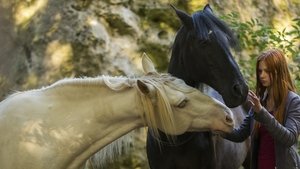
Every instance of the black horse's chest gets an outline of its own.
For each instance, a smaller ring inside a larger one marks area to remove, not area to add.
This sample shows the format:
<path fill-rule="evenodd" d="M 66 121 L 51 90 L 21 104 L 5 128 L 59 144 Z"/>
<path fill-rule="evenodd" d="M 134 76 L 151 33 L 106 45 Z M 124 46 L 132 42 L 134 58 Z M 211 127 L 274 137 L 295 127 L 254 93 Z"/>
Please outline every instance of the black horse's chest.
<path fill-rule="evenodd" d="M 150 162 L 150 167 L 157 169 L 213 169 L 213 152 L 211 142 L 207 134 L 198 133 L 198 134 L 194 136 L 190 139 L 182 144 L 176 146 L 172 145 L 161 144 L 161 152 L 157 141 L 152 139 L 148 140 L 148 153 L 153 154 L 148 157 Z M 155 163 L 151 163 L 151 161 L 155 161 Z"/>

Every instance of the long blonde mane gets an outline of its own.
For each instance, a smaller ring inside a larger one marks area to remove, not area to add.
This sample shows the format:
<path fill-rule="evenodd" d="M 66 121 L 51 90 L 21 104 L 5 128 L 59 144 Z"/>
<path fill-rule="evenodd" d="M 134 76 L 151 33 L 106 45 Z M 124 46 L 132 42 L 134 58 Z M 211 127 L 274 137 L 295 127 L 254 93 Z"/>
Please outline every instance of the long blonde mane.
<path fill-rule="evenodd" d="M 182 81 L 167 74 L 153 74 L 151 75 L 147 75 L 139 78 L 117 77 L 113 77 L 104 75 L 93 78 L 88 77 L 84 78 L 73 78 L 65 79 L 58 81 L 52 85 L 35 90 L 31 91 L 54 91 L 58 89 L 62 90 L 66 87 L 72 86 L 81 87 L 101 87 L 105 86 L 112 90 L 117 92 L 121 92 L 126 89 L 134 88 L 139 91 L 139 93 L 143 106 L 145 112 L 141 112 L 141 116 L 146 124 L 156 137 L 159 137 L 158 130 L 159 125 L 161 125 L 163 131 L 175 131 L 175 127 L 173 113 L 171 106 L 164 88 L 164 84 L 171 88 L 177 90 L 184 92 L 191 92 L 192 90 Z M 119 139 L 103 149 L 97 153 L 98 158 L 97 159 L 105 161 L 106 158 L 112 159 L 115 157 L 114 154 L 121 154 L 122 152 L 120 147 L 126 146 L 127 148 L 128 137 L 124 137 Z M 144 82 L 149 84 L 154 87 L 156 92 L 154 98 L 155 96 L 156 104 L 153 103 L 153 98 L 147 95 L 144 95 L 142 92 L 138 90 L 137 84 L 137 80 L 140 80 Z M 155 112 L 155 108 L 157 108 L 159 112 Z"/>
<path fill-rule="evenodd" d="M 155 112 L 154 105 L 151 97 L 145 95 L 141 92 L 139 92 L 143 106 L 145 112 L 141 112 L 141 116 L 145 122 L 147 126 L 151 129 L 156 136 L 158 136 L 158 124 L 161 124 L 162 130 L 167 131 L 175 131 L 173 112 L 167 96 L 164 89 L 164 84 L 171 88 L 177 90 L 187 93 L 191 92 L 194 90 L 187 86 L 182 80 L 175 78 L 168 74 L 149 74 L 138 78 L 130 78 L 122 76 L 115 77 L 104 75 L 92 78 L 91 77 L 77 78 L 68 78 L 60 80 L 56 82 L 49 86 L 29 91 L 29 92 L 42 91 L 52 91 L 58 89 L 62 89 L 69 86 L 83 87 L 100 86 L 105 86 L 112 90 L 117 92 L 121 92 L 126 89 L 131 88 L 137 88 L 137 80 L 140 80 L 144 82 L 149 84 L 155 88 L 156 94 L 157 107 L 159 112 Z M 9 96 L 12 97 L 23 92 L 19 92 Z M 160 118 L 160 121 L 155 120 Z"/>
<path fill-rule="evenodd" d="M 146 115 L 142 116 L 144 120 L 147 124 L 155 136 L 159 137 L 158 129 L 159 123 L 163 125 L 162 126 L 163 131 L 167 131 L 171 129 L 173 132 L 175 129 L 174 120 L 172 108 L 167 97 L 166 93 L 165 93 L 162 85 L 158 82 L 152 79 L 148 79 L 143 81 L 150 84 L 156 89 L 156 93 L 155 93 L 157 100 L 157 107 L 159 112 L 155 112 L 154 106 L 152 101 L 151 98 L 145 95 L 141 94 L 141 98 L 145 113 L 145 114 Z M 160 122 L 156 121 L 157 117 L 155 116 L 159 116 Z"/>
<path fill-rule="evenodd" d="M 137 88 L 137 80 L 140 80 L 151 85 L 151 86 L 155 88 L 156 93 L 154 97 L 156 97 L 158 112 L 155 112 L 154 105 L 152 98 L 140 92 L 140 97 L 144 108 L 144 112 L 141 112 L 141 116 L 146 124 L 152 131 L 155 136 L 159 137 L 158 130 L 158 125 L 161 124 L 162 130 L 167 131 L 174 131 L 175 129 L 173 113 L 172 109 L 165 91 L 164 86 L 165 85 L 175 90 L 178 90 L 187 93 L 191 92 L 196 89 L 188 87 L 183 81 L 172 76 L 168 74 L 150 74 L 137 78 L 130 78 L 121 76 L 117 77 L 113 77 L 104 75 L 98 77 L 92 78 L 89 77 L 85 78 L 65 79 L 61 80 L 44 89 L 58 88 L 59 87 L 72 85 L 81 86 L 106 86 L 110 89 L 114 91 L 120 92 L 123 90 L 130 88 Z M 155 120 L 160 118 L 160 121 Z"/>
<path fill-rule="evenodd" d="M 114 91 L 120 92 L 123 90 L 130 88 L 137 88 L 137 80 L 140 80 L 144 82 L 149 84 L 155 88 L 156 94 L 157 107 L 159 112 L 155 112 L 154 106 L 155 106 L 152 100 L 153 99 L 139 91 L 144 110 L 143 114 L 141 114 L 146 124 L 153 132 L 158 137 L 158 124 L 161 124 L 162 130 L 167 131 L 175 131 L 173 112 L 167 96 L 164 89 L 164 85 L 166 85 L 173 89 L 177 89 L 184 92 L 191 92 L 191 88 L 187 87 L 182 81 L 171 76 L 167 74 L 155 74 L 151 75 L 148 75 L 138 78 L 118 77 L 114 77 L 103 75 L 98 77 L 92 78 L 88 77 L 86 78 L 64 79 L 57 82 L 47 87 L 43 88 L 43 90 L 57 89 L 58 88 L 72 85 L 85 87 L 92 86 L 106 86 L 110 89 Z M 159 123 L 156 119 L 160 119 Z"/>
<path fill-rule="evenodd" d="M 155 116 L 159 114 L 159 118 L 163 120 L 164 128 L 165 129 L 168 127 L 174 127 L 174 123 L 172 115 L 172 110 L 169 102 L 163 89 L 161 80 L 165 81 L 167 79 L 161 78 L 163 76 L 156 77 L 152 76 L 148 77 L 146 76 L 138 79 L 141 80 L 152 85 L 157 91 L 156 95 L 159 111 L 160 112 L 155 114 L 154 110 L 154 106 L 149 96 L 147 96 L 140 92 L 140 94 L 142 101 L 145 114 L 142 117 L 146 123 L 154 132 L 156 134 L 158 133 L 157 126 L 158 128 L 158 123 L 156 120 Z M 129 88 L 136 87 L 136 83 L 137 79 L 133 78 L 121 77 L 114 77 L 104 75 L 94 78 L 88 78 L 90 77 L 85 78 L 65 79 L 59 81 L 48 87 L 44 88 L 44 90 L 51 89 L 57 89 L 57 88 L 71 85 L 82 86 L 101 86 L 105 85 L 112 90 L 121 92 L 123 90 Z"/>
<path fill-rule="evenodd" d="M 163 131 L 170 131 L 175 130 L 174 120 L 172 108 L 170 104 L 164 88 L 164 84 L 171 88 L 187 93 L 192 91 L 193 89 L 189 88 L 183 81 L 173 77 L 167 74 L 156 74 L 152 75 L 147 75 L 139 78 L 117 77 L 106 76 L 104 75 L 94 78 L 87 78 L 65 79 L 59 81 L 48 87 L 44 88 L 44 90 L 53 89 L 71 85 L 86 87 L 91 86 L 106 86 L 110 89 L 117 92 L 121 92 L 126 89 L 131 88 L 136 88 L 138 91 L 137 84 L 137 80 L 140 80 L 144 82 L 149 84 L 155 88 L 156 94 L 156 104 L 159 112 L 155 112 L 154 104 L 150 96 L 145 95 L 141 92 L 139 92 L 140 97 L 144 108 L 144 112 L 141 112 L 141 116 L 146 124 L 155 136 L 159 138 L 158 129 L 160 123 Z M 121 154 L 127 152 L 125 148 L 129 147 L 132 142 L 131 136 L 126 136 L 118 139 L 102 149 L 102 150 L 95 154 L 93 159 L 87 163 L 97 165 L 98 167 L 103 166 L 107 162 L 111 161 Z M 173 137 L 168 139 L 173 140 Z M 161 121 L 157 121 L 158 118 Z"/>

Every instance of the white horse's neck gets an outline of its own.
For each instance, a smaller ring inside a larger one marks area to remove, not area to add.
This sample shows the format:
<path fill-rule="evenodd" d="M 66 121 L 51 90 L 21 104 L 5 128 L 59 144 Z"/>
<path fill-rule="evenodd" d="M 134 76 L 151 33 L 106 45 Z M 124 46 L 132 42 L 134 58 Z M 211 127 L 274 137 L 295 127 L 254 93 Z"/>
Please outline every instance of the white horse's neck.
<path fill-rule="evenodd" d="M 106 85 L 99 87 L 93 87 L 89 89 L 77 86 L 74 92 L 71 86 L 65 86 L 63 91 L 69 90 L 70 98 L 66 98 L 66 101 L 75 97 L 79 99 L 76 103 L 69 108 L 76 107 L 76 113 L 84 114 L 83 115 L 82 119 L 78 119 L 80 124 L 76 123 L 75 127 L 77 127 L 76 132 L 89 133 L 88 135 L 82 136 L 80 144 L 77 150 L 73 148 L 74 153 L 72 161 L 67 168 L 71 169 L 80 167 L 91 155 L 121 136 L 136 128 L 142 127 L 144 124 L 140 117 L 143 112 L 138 92 L 135 88 L 129 88 L 117 92 L 110 89 Z M 85 125 L 90 125 L 94 127 L 88 127 Z M 76 105 L 82 105 L 79 107 Z"/>
<path fill-rule="evenodd" d="M 82 133 L 90 133 L 90 135 L 86 136 L 86 140 L 82 144 L 77 147 L 83 149 L 83 144 L 87 145 L 83 152 L 79 152 L 80 154 L 79 156 L 74 153 L 75 157 L 76 157 L 68 168 L 76 168 L 89 157 L 94 153 L 105 146 L 121 136 L 136 128 L 141 127 L 143 124 L 140 114 L 143 111 L 140 106 L 131 103 L 140 103 L 136 90 L 131 90 L 123 91 L 128 94 L 121 94 L 115 91 L 109 90 L 105 97 L 100 98 L 98 97 L 90 97 L 93 98 L 97 98 L 100 100 L 95 100 L 93 105 L 86 104 L 82 106 L 84 111 L 88 106 L 95 106 L 89 112 L 87 111 L 86 113 L 90 114 L 87 119 L 95 122 L 91 124 L 96 126 L 92 127 L 86 127 L 85 124 L 79 125 L 78 130 L 86 130 L 83 128 L 87 128 L 90 131 L 83 131 Z M 105 112 L 107 113 L 98 114 L 96 114 L 100 112 Z M 92 146 L 91 143 L 92 139 L 93 141 Z M 96 91 L 94 95 L 97 95 Z M 131 100 L 135 100 L 134 102 Z"/>
<path fill-rule="evenodd" d="M 36 158 L 40 158 L 39 163 L 34 166 L 23 166 L 34 169 L 46 168 L 61 169 L 77 169 L 94 153 L 114 140 L 134 129 L 144 126 L 140 113 L 143 113 L 138 91 L 132 86 L 117 92 L 110 89 L 105 85 L 92 85 L 88 86 L 73 84 L 66 84 L 51 88 L 18 94 L 20 101 L 19 108 L 24 110 L 22 117 L 12 113 L 12 117 L 8 117 L 0 122 L 10 123 L 12 126 L 20 124 L 24 126 L 15 126 L 21 130 L 9 131 L 6 138 L 15 138 L 11 135 L 20 136 L 10 143 L 19 142 L 22 157 L 15 157 L 9 164 L 14 164 L 15 160 L 30 161 L 32 156 Z M 32 110 L 28 102 L 22 102 L 20 100 L 30 98 L 29 103 L 39 105 L 40 113 L 36 110 Z M 60 166 L 48 167 L 52 165 L 43 159 L 52 159 L 52 164 L 59 164 Z M 10 153 L 8 152 L 2 152 L 1 157 Z M 46 109 L 54 113 L 43 113 Z M 2 145 L 1 141 L 6 140 L 1 135 L 0 145 Z M 37 111 L 38 113 L 32 115 L 32 111 Z M 6 150 L 17 151 L 14 148 Z M 22 123 L 26 117 L 26 123 Z M 13 111 L 21 111 L 19 110 L 10 110 Z M 14 96 L 9 99 L 14 99 Z M 5 131 L 0 131 L 1 134 Z"/>

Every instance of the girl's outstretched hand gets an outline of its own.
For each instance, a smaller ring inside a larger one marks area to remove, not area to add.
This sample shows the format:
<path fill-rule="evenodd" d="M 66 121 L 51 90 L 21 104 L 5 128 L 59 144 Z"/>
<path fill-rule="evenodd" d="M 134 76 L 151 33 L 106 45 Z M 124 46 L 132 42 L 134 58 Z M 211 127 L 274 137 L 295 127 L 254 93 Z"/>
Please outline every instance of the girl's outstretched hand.
<path fill-rule="evenodd" d="M 249 90 L 248 95 L 248 101 L 249 101 L 252 108 L 253 108 L 254 112 L 259 113 L 262 108 L 262 106 L 260 102 L 260 98 L 256 96 L 256 95 L 253 91 Z"/>

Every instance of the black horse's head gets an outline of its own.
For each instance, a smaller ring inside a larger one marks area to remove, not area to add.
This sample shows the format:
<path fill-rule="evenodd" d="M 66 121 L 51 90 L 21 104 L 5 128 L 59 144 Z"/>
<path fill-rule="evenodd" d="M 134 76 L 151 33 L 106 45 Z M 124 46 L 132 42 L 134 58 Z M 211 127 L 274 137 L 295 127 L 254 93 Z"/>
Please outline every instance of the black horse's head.
<path fill-rule="evenodd" d="M 183 24 L 178 32 L 173 45 L 172 54 L 168 71 L 173 75 L 183 79 L 188 84 L 195 87 L 200 83 L 206 83 L 218 91 L 222 96 L 227 106 L 232 107 L 238 106 L 244 102 L 247 96 L 248 88 L 241 73 L 237 64 L 233 58 L 233 57 L 229 48 L 237 44 L 237 40 L 231 31 L 224 22 L 215 17 L 209 5 L 206 5 L 202 11 L 199 11 L 190 16 L 184 12 L 173 7 L 175 10 L 177 15 Z"/>

